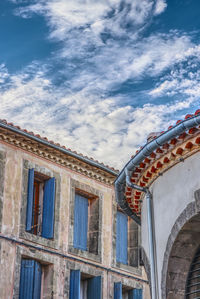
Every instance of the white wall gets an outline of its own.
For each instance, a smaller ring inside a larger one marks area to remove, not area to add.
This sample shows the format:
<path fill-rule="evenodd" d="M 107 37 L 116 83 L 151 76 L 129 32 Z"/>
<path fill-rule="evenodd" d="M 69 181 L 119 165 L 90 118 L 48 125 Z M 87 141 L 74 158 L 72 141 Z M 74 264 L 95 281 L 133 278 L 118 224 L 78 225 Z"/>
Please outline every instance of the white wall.
<path fill-rule="evenodd" d="M 200 154 L 199 152 L 188 158 L 183 162 L 181 162 L 170 169 L 157 179 L 150 188 L 153 196 L 154 205 L 155 225 L 156 244 L 157 262 L 158 275 L 159 295 L 161 299 L 161 278 L 164 255 L 168 239 L 174 224 L 178 217 L 191 201 L 194 201 L 194 192 L 198 189 L 200 189 Z M 149 259 L 148 241 L 147 218 L 146 203 L 144 199 L 142 210 L 142 245 L 145 250 Z"/>

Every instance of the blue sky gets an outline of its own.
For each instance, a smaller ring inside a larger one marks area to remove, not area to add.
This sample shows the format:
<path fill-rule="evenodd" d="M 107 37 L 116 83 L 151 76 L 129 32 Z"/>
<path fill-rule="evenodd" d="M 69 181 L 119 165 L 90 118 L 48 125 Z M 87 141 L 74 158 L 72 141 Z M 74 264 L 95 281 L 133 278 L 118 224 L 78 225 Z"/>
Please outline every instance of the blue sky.
<path fill-rule="evenodd" d="M 199 108 L 200 90 L 200 0 L 56 0 L 0 0 L 0 118 L 47 137 L 72 149 L 110 165 L 120 169 L 135 151 L 146 142 L 147 135 L 151 132 L 162 131 L 188 113 L 193 113 Z"/>

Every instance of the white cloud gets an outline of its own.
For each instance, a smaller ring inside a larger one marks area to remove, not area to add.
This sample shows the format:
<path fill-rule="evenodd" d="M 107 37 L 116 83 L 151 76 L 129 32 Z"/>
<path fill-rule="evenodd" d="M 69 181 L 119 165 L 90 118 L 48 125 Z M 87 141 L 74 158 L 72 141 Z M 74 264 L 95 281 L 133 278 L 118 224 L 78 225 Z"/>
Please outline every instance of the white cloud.
<path fill-rule="evenodd" d="M 158 82 L 153 89 L 149 91 L 149 95 L 153 97 L 159 97 L 165 95 L 172 97 L 172 96 L 177 95 L 188 96 L 192 96 L 199 99 L 200 91 L 200 73 L 199 69 L 200 59 L 200 47 L 193 45 L 191 48 L 191 46 L 185 51 L 179 52 L 176 57 L 178 63 L 177 68 L 173 68 L 170 73 L 161 78 L 161 82 Z"/>
<path fill-rule="evenodd" d="M 94 98 L 94 95 L 86 96 L 83 91 L 71 94 L 64 95 L 58 90 L 45 78 L 43 73 L 38 71 L 33 79 L 25 80 L 23 75 L 14 76 L 10 76 L 13 86 L 5 91 L 1 91 L 1 96 L 0 117 L 9 120 L 22 127 L 40 134 L 84 154 L 95 158 L 107 164 L 120 168 L 140 146 L 146 142 L 146 136 L 153 131 L 161 131 L 167 127 L 169 119 L 173 119 L 175 114 L 185 108 L 190 107 L 192 101 L 183 101 L 165 105 L 145 105 L 139 108 L 134 108 L 129 105 L 122 106 L 113 98 L 106 98 L 102 99 Z"/>
<path fill-rule="evenodd" d="M 173 121 L 176 114 L 198 102 L 198 96 L 200 89 L 198 72 L 190 69 L 195 68 L 199 61 L 200 55 L 200 46 L 194 44 L 191 37 L 176 31 L 160 34 L 153 33 L 145 38 L 142 38 L 142 33 L 145 27 L 150 23 L 153 16 L 162 13 L 166 8 L 166 1 L 162 0 L 127 0 L 122 3 L 118 0 L 50 0 L 37 0 L 35 4 L 21 7 L 16 13 L 25 18 L 31 17 L 33 13 L 44 15 L 50 30 L 49 38 L 61 41 L 61 50 L 54 53 L 55 60 L 49 63 L 57 63 L 62 57 L 63 73 L 68 74 L 70 65 L 70 79 L 66 80 L 67 89 L 55 86 L 47 76 L 45 70 L 35 65 L 30 77 L 28 68 L 15 75 L 10 75 L 4 66 L 0 67 L 2 82 L 10 81 L 8 86 L 0 91 L 1 100 L 0 117 L 10 120 L 18 125 L 45 136 L 82 153 L 119 168 L 125 163 L 141 144 L 145 143 L 146 136 L 153 131 L 161 131 L 167 127 L 169 120 Z M 145 77 L 156 77 L 161 76 L 159 83 L 148 93 L 152 97 L 180 94 L 180 99 L 177 103 L 173 101 L 165 105 L 140 105 L 137 109 L 123 102 L 123 97 L 106 95 L 111 91 L 120 87 L 122 83 L 128 80 L 141 80 Z M 188 65 L 187 71 L 182 63 L 187 61 Z M 172 69 L 177 65 L 178 72 Z M 185 70 L 189 76 L 185 78 Z"/>
<path fill-rule="evenodd" d="M 53 31 L 52 36 L 62 40 L 66 38 L 66 33 L 72 29 L 87 26 L 87 28 L 94 27 L 102 22 L 103 27 L 99 26 L 103 29 L 106 27 L 112 30 L 112 26 L 115 26 L 123 28 L 125 24 L 121 22 L 131 22 L 134 24 L 143 24 L 152 9 L 154 1 L 150 0 L 134 0 L 136 1 L 126 0 L 122 2 L 118 0 L 71 0 L 67 1 L 63 0 L 38 0 L 35 4 L 24 6 L 17 9 L 15 13 L 23 17 L 30 17 L 32 13 L 35 13 L 45 15 Z M 108 19 L 108 12 L 110 16 Z"/>
<path fill-rule="evenodd" d="M 0 64 L 0 84 L 4 84 L 6 81 L 7 78 L 8 80 L 9 75 L 7 70 L 5 64 Z"/>
<path fill-rule="evenodd" d="M 170 81 L 168 80 L 167 80 L 161 83 L 160 85 L 149 92 L 149 95 L 154 96 L 158 96 L 168 93 L 168 95 L 172 93 L 173 94 L 174 94 L 174 90 L 176 89 L 178 84 L 178 80 L 176 79 Z"/>
<path fill-rule="evenodd" d="M 74 60 L 81 61 L 79 68 L 79 72 L 80 76 L 76 76 L 71 84 L 72 87 L 91 85 L 90 88 L 106 90 L 112 88 L 129 79 L 133 79 L 146 76 L 155 76 L 182 60 L 188 51 L 188 56 L 191 55 L 190 50 L 195 48 L 189 36 L 185 35 L 181 35 L 174 31 L 167 34 L 153 34 L 143 39 L 141 37 L 141 32 L 147 25 L 151 23 L 151 17 L 155 14 L 163 12 L 166 7 L 166 1 L 162 0 L 126 0 L 122 2 L 119 0 L 71 0 L 67 1 L 63 0 L 38 0 L 35 4 L 24 6 L 18 9 L 18 14 L 26 17 L 34 13 L 43 15 L 46 19 L 50 29 L 50 37 L 63 42 L 62 48 L 55 56 L 59 59 L 61 58 L 68 62 Z M 132 29 L 127 29 L 131 26 Z"/>
<path fill-rule="evenodd" d="M 161 14 L 166 9 L 167 5 L 166 1 L 164 0 L 157 0 L 156 4 L 155 5 L 155 9 L 154 14 L 157 15 Z"/>

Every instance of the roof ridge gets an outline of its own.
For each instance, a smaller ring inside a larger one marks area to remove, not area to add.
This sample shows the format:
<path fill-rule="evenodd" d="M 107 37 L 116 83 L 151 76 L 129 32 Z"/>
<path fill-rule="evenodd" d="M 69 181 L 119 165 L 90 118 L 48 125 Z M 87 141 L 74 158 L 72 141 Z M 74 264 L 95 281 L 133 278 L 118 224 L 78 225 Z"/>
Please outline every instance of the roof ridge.
<path fill-rule="evenodd" d="M 67 146 L 62 145 L 59 143 L 54 142 L 53 140 L 49 140 L 46 136 L 44 137 L 43 137 L 39 134 L 35 134 L 34 132 L 30 131 L 26 130 L 28 129 L 23 129 L 19 126 L 14 125 L 12 122 L 7 122 L 7 120 L 5 119 L 0 119 L 0 123 L 4 123 L 6 125 L 14 128 L 22 132 L 22 133 L 24 132 L 27 134 L 35 137 L 41 139 L 41 141 L 45 141 L 60 148 L 68 151 L 81 157 L 89 160 L 98 164 L 100 165 L 98 166 L 102 166 L 111 170 L 116 173 L 120 171 L 116 169 L 115 168 L 108 165 L 106 165 L 102 162 L 98 162 L 100 161 L 94 159 L 93 157 L 89 157 L 82 154 L 83 153 L 78 153 L 78 152 L 66 147 Z"/>

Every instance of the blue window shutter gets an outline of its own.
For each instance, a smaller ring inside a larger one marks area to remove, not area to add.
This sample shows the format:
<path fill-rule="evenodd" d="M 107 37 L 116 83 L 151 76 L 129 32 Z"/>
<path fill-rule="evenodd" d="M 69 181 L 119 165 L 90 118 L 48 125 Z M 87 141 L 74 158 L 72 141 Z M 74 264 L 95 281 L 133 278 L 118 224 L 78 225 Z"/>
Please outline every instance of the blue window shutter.
<path fill-rule="evenodd" d="M 88 221 L 88 199 L 84 197 L 77 194 L 75 195 L 74 214 L 74 247 L 77 248 L 84 250 L 87 250 L 87 241 Z"/>
<path fill-rule="evenodd" d="M 116 233 L 117 231 L 116 240 L 116 258 L 117 262 L 120 262 L 124 264 L 127 264 L 128 258 L 128 219 L 126 215 L 118 211 L 117 212 L 117 222 Z"/>
<path fill-rule="evenodd" d="M 96 276 L 98 277 L 94 277 L 88 280 L 87 294 L 87 298 L 90 299 L 100 299 L 102 298 L 101 291 L 101 276 Z"/>
<path fill-rule="evenodd" d="M 22 258 L 21 267 L 20 280 L 20 284 L 19 299 L 40 299 L 41 291 L 41 276 L 42 272 L 41 265 L 37 262 L 33 260 L 23 259 Z"/>
<path fill-rule="evenodd" d="M 42 268 L 40 264 L 36 261 L 34 261 L 34 284 L 33 295 L 33 299 L 40 299 L 41 291 L 41 284 L 42 272 Z"/>
<path fill-rule="evenodd" d="M 34 169 L 29 169 L 28 182 L 28 187 L 27 202 L 27 206 L 26 223 L 26 231 L 27 231 L 31 232 L 32 228 L 32 220 L 33 204 L 34 186 Z"/>
<path fill-rule="evenodd" d="M 71 270 L 70 273 L 70 292 L 69 299 L 80 299 L 80 270 Z"/>
<path fill-rule="evenodd" d="M 142 293 L 142 289 L 134 289 L 133 291 L 134 295 L 133 298 L 136 299 L 142 299 L 143 297 Z"/>
<path fill-rule="evenodd" d="M 118 283 L 114 283 L 114 299 L 122 299 L 122 286 L 121 282 L 116 282 Z"/>
<path fill-rule="evenodd" d="M 33 260 L 29 260 L 23 259 L 21 262 L 21 267 L 20 280 L 20 284 L 19 299 L 28 299 L 32 298 L 33 291 L 34 275 L 34 262 Z"/>
<path fill-rule="evenodd" d="M 54 212 L 55 192 L 55 178 L 48 179 L 50 180 L 45 181 L 44 189 L 43 206 L 42 225 L 42 237 L 49 238 L 53 238 L 54 228 Z"/>

